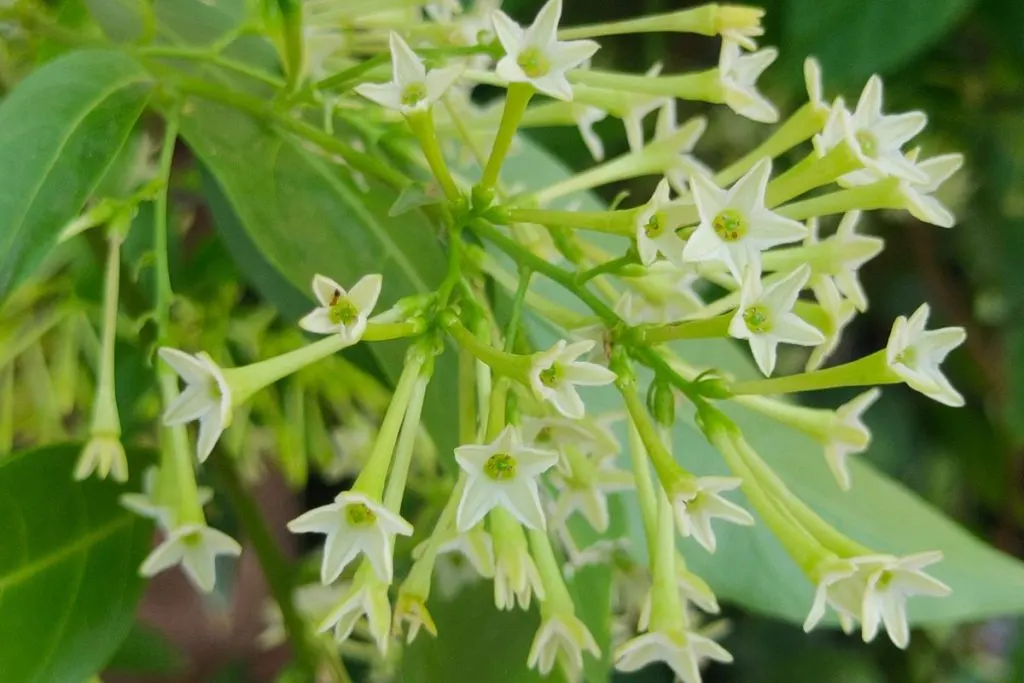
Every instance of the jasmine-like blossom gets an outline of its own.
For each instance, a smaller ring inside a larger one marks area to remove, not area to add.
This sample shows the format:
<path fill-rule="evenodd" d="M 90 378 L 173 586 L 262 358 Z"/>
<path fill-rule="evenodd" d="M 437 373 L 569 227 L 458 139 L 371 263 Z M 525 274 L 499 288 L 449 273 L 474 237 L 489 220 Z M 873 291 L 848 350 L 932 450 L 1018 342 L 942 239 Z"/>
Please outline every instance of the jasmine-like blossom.
<path fill-rule="evenodd" d="M 543 676 L 550 675 L 557 660 L 571 681 L 577 680 L 583 667 L 583 651 L 589 652 L 593 657 L 600 657 L 600 649 L 587 627 L 572 614 L 558 612 L 544 619 L 534 638 L 528 656 L 527 665 L 536 670 Z"/>
<path fill-rule="evenodd" d="M 628 490 L 633 487 L 633 478 L 630 473 L 615 467 L 615 458 L 613 454 L 601 454 L 588 461 L 583 453 L 576 453 L 586 467 L 586 472 L 572 472 L 566 476 L 555 472 L 550 478 L 560 490 L 554 512 L 554 520 L 562 524 L 577 510 L 597 532 L 605 532 L 610 524 L 610 515 L 608 505 L 608 494 Z"/>
<path fill-rule="evenodd" d="M 164 411 L 163 422 L 168 426 L 184 424 L 195 420 L 199 421 L 197 448 L 197 457 L 201 463 L 207 459 L 224 430 L 230 425 L 232 413 L 232 391 L 221 368 L 204 352 L 193 355 L 168 347 L 161 347 L 157 353 L 186 383 L 186 387 Z"/>
<path fill-rule="evenodd" d="M 608 113 L 601 108 L 582 104 L 573 104 L 573 116 L 584 143 L 594 160 L 599 161 L 603 160 L 605 155 L 604 145 L 601 139 L 594 130 L 594 124 L 607 118 Z"/>
<path fill-rule="evenodd" d="M 717 546 L 717 540 L 711 525 L 713 519 L 722 519 L 739 525 L 748 526 L 754 524 L 754 519 L 747 510 L 721 496 L 722 492 L 737 489 L 743 482 L 738 478 L 713 477 L 693 477 L 671 492 L 671 496 L 676 519 L 676 526 L 683 537 L 692 537 L 709 552 L 714 553 Z"/>
<path fill-rule="evenodd" d="M 928 304 L 923 304 L 908 318 L 900 315 L 894 323 L 886 348 L 886 359 L 889 369 L 914 389 L 939 402 L 954 407 L 964 406 L 964 398 L 946 378 L 939 367 L 949 353 L 965 341 L 967 332 L 961 327 L 949 327 L 929 331 L 925 329 L 930 311 Z"/>
<path fill-rule="evenodd" d="M 558 25 L 562 11 L 562 0 L 548 0 L 537 15 L 532 25 L 525 30 L 499 9 L 492 16 L 495 32 L 506 54 L 498 63 L 496 69 L 498 76 L 511 83 L 529 83 L 540 92 L 560 100 L 573 100 L 572 87 L 565 76 L 566 72 L 583 64 L 598 50 L 599 45 L 592 40 L 562 41 L 557 40 Z"/>
<path fill-rule="evenodd" d="M 581 341 L 570 344 L 560 339 L 556 344 L 546 351 L 534 353 L 528 374 L 530 386 L 538 397 L 549 402 L 565 417 L 576 419 L 583 418 L 585 411 L 584 403 L 576 390 L 576 386 L 599 386 L 609 384 L 615 380 L 615 373 L 597 364 L 576 360 L 594 348 L 594 341 Z"/>
<path fill-rule="evenodd" d="M 866 450 L 871 443 L 871 433 L 861 419 L 863 415 L 877 400 L 882 392 L 877 387 L 862 393 L 836 410 L 835 414 L 837 422 L 825 446 L 825 456 L 831 470 L 841 488 L 847 490 L 851 488 L 852 480 L 846 463 L 849 456 Z"/>
<path fill-rule="evenodd" d="M 672 97 L 661 101 L 656 122 L 655 131 L 650 146 L 662 152 L 672 151 L 669 162 L 661 169 L 672 188 L 683 197 L 689 197 L 689 179 L 695 175 L 702 174 L 709 176 L 714 172 L 694 155 L 695 148 L 707 128 L 707 119 L 701 116 L 692 117 L 679 126 L 677 122 L 676 100 Z"/>
<path fill-rule="evenodd" d="M 909 643 L 909 629 L 906 612 L 906 601 L 909 596 L 920 595 L 942 597 L 950 594 L 951 590 L 947 585 L 925 573 L 923 569 L 940 561 L 943 556 L 941 552 L 933 551 L 902 557 L 885 556 L 858 558 L 853 560 L 866 575 L 861 613 L 862 636 L 865 642 L 873 640 L 882 624 L 893 643 L 904 650 Z"/>
<path fill-rule="evenodd" d="M 364 83 L 354 87 L 357 93 L 389 109 L 401 112 L 406 115 L 426 110 L 442 97 L 464 70 L 462 66 L 457 65 L 427 71 L 422 61 L 396 32 L 391 32 L 389 39 L 392 67 L 392 80 L 387 83 Z"/>
<path fill-rule="evenodd" d="M 361 566 L 352 584 L 337 605 L 319 624 L 318 631 L 323 632 L 333 629 L 336 642 L 343 642 L 350 637 L 358 621 L 362 618 L 366 618 L 370 633 L 382 654 L 387 652 L 389 641 L 391 621 L 391 608 L 388 598 L 388 583 L 379 579 L 371 572 L 365 572 Z"/>
<path fill-rule="evenodd" d="M 680 263 L 685 242 L 674 231 L 679 226 L 670 224 L 666 215 L 662 210 L 670 201 L 670 187 L 667 179 L 662 179 L 648 202 L 637 215 L 635 239 L 641 262 L 646 266 L 652 265 L 659 253 L 671 262 Z"/>
<path fill-rule="evenodd" d="M 945 228 L 952 227 L 955 223 L 955 216 L 932 194 L 963 166 L 964 158 L 962 154 L 947 154 L 933 157 L 917 162 L 918 150 L 914 149 L 907 157 L 910 162 L 927 177 L 927 181 L 919 182 L 904 179 L 900 184 L 899 189 L 907 203 L 907 207 L 913 216 L 922 221 Z"/>
<path fill-rule="evenodd" d="M 632 638 L 617 649 L 614 656 L 616 670 L 627 672 L 638 671 L 655 662 L 662 662 L 671 668 L 676 677 L 686 683 L 701 683 L 700 666 L 703 661 L 708 660 L 728 663 L 732 661 L 732 656 L 721 646 L 713 640 L 697 633 L 681 627 L 670 631 L 653 631 Z"/>
<path fill-rule="evenodd" d="M 725 103 L 735 112 L 752 120 L 764 123 L 773 123 L 779 120 L 779 110 L 756 88 L 757 79 L 774 62 L 778 55 L 778 51 L 772 47 L 751 53 L 744 53 L 739 44 L 726 38 L 722 44 L 719 62 L 719 74 L 720 84 L 723 90 Z"/>
<path fill-rule="evenodd" d="M 216 573 L 216 558 L 221 555 L 236 556 L 241 553 L 241 547 L 236 541 L 226 534 L 203 524 L 185 524 L 168 533 L 161 544 L 154 549 L 143 562 L 139 571 L 142 576 L 151 577 L 173 566 L 180 564 L 186 575 L 198 589 L 204 592 L 210 592 L 215 585 Z"/>
<path fill-rule="evenodd" d="M 349 291 L 330 278 L 318 274 L 313 279 L 312 288 L 315 296 L 320 305 L 299 321 L 299 326 L 310 332 L 318 334 L 339 334 L 348 344 L 354 344 L 360 339 L 365 331 L 369 317 L 377 303 L 382 287 L 382 277 L 376 274 L 364 276 Z"/>

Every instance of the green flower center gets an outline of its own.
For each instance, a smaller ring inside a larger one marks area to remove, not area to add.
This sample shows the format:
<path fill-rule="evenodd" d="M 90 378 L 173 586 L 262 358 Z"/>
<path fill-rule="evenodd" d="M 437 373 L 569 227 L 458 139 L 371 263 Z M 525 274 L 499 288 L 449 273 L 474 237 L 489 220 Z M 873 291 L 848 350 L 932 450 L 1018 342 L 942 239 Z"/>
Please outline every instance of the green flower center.
<path fill-rule="evenodd" d="M 661 236 L 665 231 L 665 226 L 661 220 L 657 212 L 655 212 L 650 217 L 644 227 L 644 232 L 647 237 L 653 239 Z"/>
<path fill-rule="evenodd" d="M 528 47 L 519 53 L 517 60 L 518 65 L 529 78 L 539 78 L 548 74 L 551 68 L 550 60 L 544 55 L 542 51 L 535 47 Z"/>
<path fill-rule="evenodd" d="M 763 306 L 759 305 L 755 305 L 748 308 L 744 311 L 743 316 L 744 323 L 751 332 L 760 334 L 769 332 L 772 327 L 769 311 Z"/>
<path fill-rule="evenodd" d="M 898 363 L 906 366 L 912 368 L 916 367 L 918 360 L 918 356 L 917 349 L 912 346 L 905 348 L 900 354 L 896 356 L 895 361 Z"/>
<path fill-rule="evenodd" d="M 887 571 L 883 571 L 876 584 L 876 590 L 881 591 L 885 591 L 890 585 L 893 579 L 892 573 Z"/>
<path fill-rule="evenodd" d="M 553 430 L 550 426 L 546 426 L 539 430 L 534 440 L 538 443 L 547 443 L 551 442 L 552 438 L 552 434 Z"/>
<path fill-rule="evenodd" d="M 734 242 L 743 238 L 748 233 L 748 224 L 746 218 L 738 211 L 734 209 L 725 209 L 717 214 L 713 220 L 712 225 L 714 232 L 722 241 L 729 242 Z"/>
<path fill-rule="evenodd" d="M 549 388 L 553 388 L 557 386 L 563 381 L 564 375 L 564 371 L 561 365 L 554 363 L 548 368 L 539 373 L 539 378 L 542 384 Z"/>
<path fill-rule="evenodd" d="M 328 310 L 328 317 L 333 324 L 340 324 L 347 325 L 351 324 L 357 320 L 359 313 L 358 309 L 354 306 L 350 300 L 336 293 Z"/>
<path fill-rule="evenodd" d="M 406 107 L 414 107 L 425 99 L 427 95 L 425 84 L 417 82 L 408 85 L 403 88 L 400 98 L 401 104 Z"/>
<path fill-rule="evenodd" d="M 371 524 L 376 521 L 376 515 L 365 503 L 354 503 L 347 506 L 345 510 L 346 516 L 349 523 L 354 526 L 363 526 Z"/>
<path fill-rule="evenodd" d="M 512 479 L 516 476 L 516 460 L 511 455 L 504 453 L 496 453 L 488 458 L 483 469 L 487 476 L 496 481 L 506 481 Z"/>
<path fill-rule="evenodd" d="M 878 141 L 876 136 L 871 132 L 867 130 L 860 130 L 855 133 L 855 138 L 860 146 L 862 153 L 869 158 L 875 158 L 878 153 Z"/>

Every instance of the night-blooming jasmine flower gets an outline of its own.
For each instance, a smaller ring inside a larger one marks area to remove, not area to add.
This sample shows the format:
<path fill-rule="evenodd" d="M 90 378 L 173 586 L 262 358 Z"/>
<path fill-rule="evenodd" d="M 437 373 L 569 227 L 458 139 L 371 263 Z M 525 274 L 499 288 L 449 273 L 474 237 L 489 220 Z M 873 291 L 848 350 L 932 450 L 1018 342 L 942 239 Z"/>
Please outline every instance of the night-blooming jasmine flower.
<path fill-rule="evenodd" d="M 857 576 L 858 568 L 853 562 L 832 556 L 816 565 L 812 578 L 816 586 L 813 602 L 803 626 L 804 632 L 811 632 L 826 614 L 826 607 L 831 606 L 836 612 L 845 633 L 852 632 L 854 623 L 859 616 L 863 594 L 864 580 Z"/>
<path fill-rule="evenodd" d="M 602 533 L 607 530 L 610 520 L 607 497 L 611 493 L 628 490 L 633 487 L 633 478 L 630 473 L 615 467 L 616 457 L 612 454 L 600 454 L 588 460 L 586 456 L 577 451 L 570 461 L 570 474 L 553 473 L 550 479 L 560 490 L 552 520 L 558 523 L 563 523 L 577 510 L 595 530 Z M 579 467 L 573 467 L 573 463 L 578 463 Z"/>
<path fill-rule="evenodd" d="M 608 114 L 605 110 L 592 106 L 581 104 L 573 104 L 572 109 L 573 117 L 579 130 L 582 140 L 595 161 L 603 161 L 605 154 L 604 146 L 601 139 L 594 130 L 594 124 L 607 118 Z"/>
<path fill-rule="evenodd" d="M 609 425 L 609 416 L 600 416 L 596 418 L 586 417 L 580 420 L 571 419 L 557 415 L 538 417 L 524 415 L 521 419 L 520 432 L 523 442 L 541 448 L 561 452 L 570 446 L 597 457 L 617 454 L 621 448 L 618 438 Z"/>
<path fill-rule="evenodd" d="M 610 384 L 616 377 L 615 372 L 594 363 L 580 361 L 576 360 L 591 351 L 596 344 L 589 340 L 567 344 L 565 340 L 560 340 L 548 350 L 533 354 L 528 376 L 530 386 L 538 398 L 550 402 L 563 416 L 574 419 L 582 418 L 585 413 L 585 408 L 582 400 L 576 390 L 576 386 L 598 386 Z"/>
<path fill-rule="evenodd" d="M 718 614 L 720 610 L 716 595 L 707 583 L 702 578 L 686 569 L 681 554 L 676 559 L 675 566 L 678 590 L 682 604 L 691 603 L 706 613 L 711 614 Z M 649 626 L 652 609 L 652 591 L 648 590 L 643 602 L 637 623 L 637 630 L 646 631 Z"/>
<path fill-rule="evenodd" d="M 707 120 L 703 117 L 692 117 L 681 125 L 677 124 L 676 101 L 673 97 L 661 102 L 656 123 L 654 137 L 649 145 L 663 153 L 672 152 L 668 163 L 661 169 L 673 189 L 678 193 L 685 196 L 689 194 L 688 180 L 696 174 L 713 175 L 713 171 L 693 155 L 696 145 L 707 128 Z"/>
<path fill-rule="evenodd" d="M 841 102 L 837 102 L 829 119 L 821 133 L 814 138 L 814 147 L 821 157 L 843 141 L 847 141 L 865 168 L 848 173 L 840 178 L 838 182 L 845 186 L 865 185 L 888 177 L 896 177 L 919 183 L 928 183 L 928 176 L 903 155 L 901 147 L 919 133 L 927 124 L 927 115 L 918 111 L 894 115 L 885 115 L 881 112 L 883 87 L 882 80 L 876 74 L 869 79 L 859 98 L 856 109 L 851 116 Z"/>
<path fill-rule="evenodd" d="M 679 628 L 669 631 L 654 631 L 632 638 L 617 649 L 614 656 L 616 669 L 625 672 L 637 671 L 655 662 L 663 662 L 668 665 L 679 679 L 686 683 L 701 683 L 700 663 L 706 659 L 727 663 L 732 661 L 732 656 L 716 642 L 695 632 Z"/>
<path fill-rule="evenodd" d="M 157 498 L 159 471 L 158 467 L 154 465 L 147 468 L 142 477 L 142 493 L 123 493 L 119 498 L 119 502 L 127 509 L 145 518 L 153 520 L 163 531 L 168 532 L 174 527 L 174 510 L 170 507 L 159 502 Z M 197 500 L 200 507 L 204 506 L 212 500 L 213 494 L 212 490 L 206 487 L 197 487 Z"/>
<path fill-rule="evenodd" d="M 528 610 L 534 594 L 540 600 L 544 599 L 545 593 L 539 572 L 525 542 L 521 543 L 504 543 L 496 542 L 495 554 L 494 594 L 496 607 L 501 610 L 512 610 L 518 604 L 521 609 Z"/>
<path fill-rule="evenodd" d="M 659 183 L 650 200 L 637 215 L 635 235 L 638 254 L 643 265 L 648 266 L 652 264 L 660 253 L 671 262 L 680 263 L 684 244 L 683 240 L 676 234 L 675 229 L 680 226 L 670 224 L 666 215 L 661 209 L 670 202 L 670 189 L 668 180 L 663 178 Z"/>
<path fill-rule="evenodd" d="M 630 290 L 625 291 L 616 312 L 630 324 L 661 324 L 675 322 L 694 315 L 704 309 L 704 303 L 693 287 L 701 279 L 692 264 L 685 264 L 682 268 L 667 261 L 657 261 L 649 266 L 645 274 L 636 278 L 623 278 L 623 282 Z"/>
<path fill-rule="evenodd" d="M 871 433 L 861 419 L 863 415 L 877 400 L 881 394 L 881 390 L 876 387 L 862 393 L 835 411 L 836 423 L 829 438 L 825 443 L 825 456 L 831 470 L 841 488 L 847 490 L 851 488 L 851 479 L 846 462 L 848 456 L 862 452 L 871 444 Z"/>
<path fill-rule="evenodd" d="M 748 511 L 722 497 L 720 493 L 738 488 L 743 483 L 737 477 L 690 477 L 670 491 L 677 527 L 683 537 L 692 537 L 709 552 L 715 553 L 717 542 L 711 523 L 713 519 L 718 518 L 737 524 L 747 526 L 754 524 L 754 519 Z"/>
<path fill-rule="evenodd" d="M 495 10 L 493 17 L 495 32 L 506 54 L 498 63 L 496 69 L 497 75 L 509 82 L 529 83 L 540 92 L 560 100 L 573 100 L 572 89 L 565 75 L 570 70 L 584 63 L 598 50 L 599 46 L 594 40 L 557 41 L 557 32 L 562 10 L 562 0 L 549 0 L 537 15 L 533 24 L 525 30 L 503 12 Z"/>
<path fill-rule="evenodd" d="M 374 573 L 364 571 L 365 564 L 358 571 L 352 584 L 337 606 L 325 617 L 318 627 L 319 632 L 325 632 L 333 628 L 336 642 L 343 642 L 350 637 L 359 619 L 365 616 L 369 627 L 369 632 L 376 642 L 379 651 L 383 654 L 387 652 L 391 625 L 391 608 L 388 598 L 388 583 L 378 578 Z"/>
<path fill-rule="evenodd" d="M 207 459 L 224 430 L 230 425 L 232 412 L 232 392 L 222 370 L 204 351 L 194 356 L 169 347 L 163 347 L 158 350 L 159 355 L 186 383 L 186 387 L 164 411 L 163 423 L 168 426 L 183 424 L 195 420 L 199 420 L 197 447 L 197 458 L 201 463 Z"/>
<path fill-rule="evenodd" d="M 321 580 L 326 585 L 337 579 L 348 564 L 362 552 L 382 582 L 390 583 L 393 576 L 393 535 L 398 534 L 407 536 L 412 534 L 413 528 L 408 522 L 376 501 L 360 493 L 348 491 L 338 495 L 333 503 L 310 510 L 287 524 L 292 533 L 322 533 L 327 535 L 321 568 Z"/>
<path fill-rule="evenodd" d="M 862 636 L 865 642 L 873 641 L 882 623 L 894 645 L 905 649 L 909 643 L 909 629 L 906 612 L 906 598 L 916 595 L 943 597 L 951 593 L 950 587 L 925 573 L 924 568 L 940 561 L 944 555 L 938 551 L 919 553 L 900 558 L 889 556 L 871 556 L 852 560 L 862 571 L 867 573 L 861 610 Z"/>
<path fill-rule="evenodd" d="M 441 544 L 438 550 L 438 556 L 456 552 L 468 560 L 476 574 L 485 578 L 493 578 L 495 571 L 495 562 L 493 542 L 490 536 L 480 523 L 466 532 L 457 534 L 451 539 Z"/>
<path fill-rule="evenodd" d="M 382 286 L 382 276 L 375 274 L 363 276 L 349 291 L 342 287 L 335 281 L 317 273 L 313 278 L 312 289 L 320 305 L 300 320 L 299 324 L 304 330 L 318 334 L 339 334 L 350 344 L 356 343 L 362 336 L 365 331 L 368 319 L 374 308 L 380 295 Z"/>
<path fill-rule="evenodd" d="M 484 445 L 464 445 L 455 449 L 455 459 L 469 477 L 457 510 L 457 526 L 460 532 L 473 528 L 489 511 L 498 506 L 505 508 L 524 525 L 538 529 L 545 529 L 545 519 L 539 496 L 537 478 L 558 462 L 558 453 L 524 446 L 515 427 L 507 426 L 492 443 Z"/>
<path fill-rule="evenodd" d="M 149 554 L 140 567 L 140 574 L 145 577 L 151 577 L 174 565 L 180 564 L 186 575 L 201 591 L 208 592 L 214 588 L 216 576 L 216 559 L 218 555 L 238 556 L 241 552 L 241 546 L 228 535 L 202 524 L 185 524 L 167 534 L 163 542 Z"/>
<path fill-rule="evenodd" d="M 98 477 L 103 479 L 110 475 L 115 481 L 124 482 L 128 480 L 128 469 L 125 451 L 118 434 L 94 433 L 87 443 L 78 460 L 74 472 L 74 478 L 79 481 L 87 478 L 95 472 Z"/>
<path fill-rule="evenodd" d="M 779 281 L 765 288 L 759 278 L 749 270 L 742 286 L 740 304 L 729 325 L 729 334 L 734 338 L 747 340 L 758 367 L 765 376 L 770 376 L 774 370 L 777 354 L 777 345 L 782 342 L 810 346 L 821 344 L 825 341 L 824 335 L 816 328 L 797 316 L 793 311 L 798 296 L 810 277 L 810 267 L 805 264 Z"/>
<path fill-rule="evenodd" d="M 779 110 L 757 90 L 756 81 L 761 75 L 777 58 L 779 52 L 774 48 L 769 48 L 748 54 L 744 53 L 736 42 L 727 39 L 722 42 L 719 63 L 719 74 L 720 84 L 723 90 L 725 103 L 735 112 L 752 120 L 764 123 L 773 123 L 779 120 Z"/>
<path fill-rule="evenodd" d="M 586 626 L 571 613 L 557 612 L 551 616 L 544 619 L 533 640 L 527 662 L 528 667 L 535 669 L 543 676 L 549 675 L 557 660 L 565 672 L 569 681 L 577 681 L 583 666 L 583 651 L 587 651 L 596 658 L 600 656 L 600 649 Z"/>
<path fill-rule="evenodd" d="M 457 79 L 463 70 L 463 66 L 452 66 L 427 71 L 422 61 L 398 34 L 391 32 L 389 40 L 392 66 L 392 81 L 385 83 L 365 83 L 357 85 L 354 89 L 357 93 L 375 102 L 388 109 L 399 111 L 406 115 L 425 110 L 442 97 Z"/>
<path fill-rule="evenodd" d="M 699 262 L 715 261 L 724 263 L 737 281 L 742 281 L 745 269 L 749 266 L 753 268 L 755 277 L 760 274 L 762 250 L 782 244 L 802 240 L 808 232 L 803 224 L 776 214 L 765 207 L 765 192 L 771 172 L 771 160 L 766 158 L 757 163 L 727 191 L 718 187 L 708 178 L 701 174 L 694 175 L 690 182 L 701 223 L 686 243 L 682 256 L 684 261 Z"/>
<path fill-rule="evenodd" d="M 927 182 L 917 182 L 904 180 L 900 183 L 899 190 L 907 203 L 907 208 L 913 216 L 920 220 L 937 226 L 949 228 L 955 224 L 955 218 L 951 212 L 932 195 L 944 183 L 962 167 L 964 159 L 962 154 L 947 154 L 929 158 L 920 162 L 916 161 L 918 151 L 915 149 L 906 157 L 922 172 L 927 176 Z"/>
<path fill-rule="evenodd" d="M 856 234 L 856 227 L 862 213 L 858 211 L 853 211 L 845 214 L 841 220 L 836 233 L 822 242 L 832 251 L 829 266 L 823 273 L 832 278 L 839 291 L 856 306 L 859 311 L 867 311 L 868 303 L 867 296 L 859 279 L 858 272 L 861 267 L 880 253 L 884 247 L 884 240 L 878 237 Z"/>
<path fill-rule="evenodd" d="M 813 348 L 805 365 L 805 371 L 809 372 L 818 369 L 836 349 L 846 327 L 856 317 L 857 309 L 853 302 L 842 297 L 832 277 L 815 273 L 811 278 L 809 284 L 828 322 L 821 330 L 825 338 L 823 343 Z"/>
<path fill-rule="evenodd" d="M 963 327 L 949 327 L 929 331 L 925 330 L 930 310 L 928 304 L 923 304 L 908 318 L 899 316 L 893 326 L 886 349 L 886 359 L 889 369 L 914 389 L 939 402 L 954 407 L 964 406 L 964 398 L 951 384 L 942 373 L 939 367 L 947 355 L 966 340 L 966 333 Z"/>

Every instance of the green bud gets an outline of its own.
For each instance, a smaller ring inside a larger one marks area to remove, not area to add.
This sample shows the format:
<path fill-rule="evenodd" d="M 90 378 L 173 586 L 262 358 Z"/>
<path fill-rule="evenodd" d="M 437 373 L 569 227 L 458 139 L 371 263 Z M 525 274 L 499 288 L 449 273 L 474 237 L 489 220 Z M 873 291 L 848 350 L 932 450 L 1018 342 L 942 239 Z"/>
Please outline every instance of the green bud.
<path fill-rule="evenodd" d="M 647 398 L 648 409 L 654 417 L 657 424 L 663 427 L 671 427 L 675 420 L 675 398 L 673 390 L 670 384 L 657 378 L 649 387 Z"/>

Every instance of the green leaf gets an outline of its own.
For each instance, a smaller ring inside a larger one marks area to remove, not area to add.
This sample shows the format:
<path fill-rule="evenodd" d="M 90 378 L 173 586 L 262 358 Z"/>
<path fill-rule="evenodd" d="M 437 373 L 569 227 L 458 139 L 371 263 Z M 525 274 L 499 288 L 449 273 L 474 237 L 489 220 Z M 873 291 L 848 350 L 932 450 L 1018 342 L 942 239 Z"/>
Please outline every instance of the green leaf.
<path fill-rule="evenodd" d="M 782 8 L 782 43 L 790 60 L 802 60 L 805 55 L 814 55 L 821 61 L 825 75 L 829 82 L 843 85 L 860 83 L 873 73 L 887 73 L 901 67 L 922 51 L 938 41 L 952 29 L 973 4 L 973 0 L 861 0 L 857 2 L 832 2 L 817 0 L 784 0 Z"/>
<path fill-rule="evenodd" d="M 932 549 L 944 551 L 946 559 L 935 567 L 934 575 L 954 588 L 952 596 L 941 599 L 922 598 L 910 601 L 910 618 L 916 623 L 947 623 L 982 619 L 997 615 L 1024 613 L 1024 564 L 984 544 L 905 487 L 856 458 L 850 459 L 854 488 L 845 494 L 838 488 L 826 464 L 820 446 L 808 438 L 759 415 L 738 408 L 730 411 L 754 446 L 798 496 L 839 529 L 879 552 L 908 553 Z M 715 525 L 720 549 L 712 556 L 690 540 L 683 541 L 683 549 L 690 567 L 708 581 L 719 597 L 756 611 L 797 623 L 802 622 L 811 603 L 813 588 L 762 523 L 750 528 L 726 524 Z M 746 351 L 731 341 L 699 341 L 675 345 L 676 353 L 697 367 L 715 367 L 749 377 L 756 373 Z M 692 423 L 692 416 L 681 412 L 674 435 L 675 451 L 686 466 L 698 474 L 723 474 L 727 471 L 721 458 Z M 564 165 L 524 139 L 523 150 L 506 165 L 504 180 L 536 188 L 551 184 L 567 173 Z M 587 397 L 588 407 L 598 414 L 621 409 L 621 401 L 613 391 L 591 392 Z M 572 303 L 563 291 L 552 285 L 541 294 L 566 305 Z M 640 562 L 646 563 L 643 538 L 636 537 L 631 545 Z M 553 333 L 537 325 L 537 339 L 548 343 Z M 601 205 L 591 195 L 580 208 L 585 209 Z M 634 498 L 626 497 L 633 514 L 638 515 Z M 629 527 L 640 531 L 641 525 L 634 520 Z M 884 400 L 874 411 L 885 412 Z"/>
<path fill-rule="evenodd" d="M 139 622 L 134 622 L 123 641 L 105 668 L 109 671 L 125 673 L 167 676 L 181 670 L 184 664 L 184 657 L 173 645 L 154 629 Z"/>
<path fill-rule="evenodd" d="M 182 135 L 214 179 L 217 190 L 208 194 L 217 229 L 244 274 L 287 315 L 297 318 L 312 307 L 310 284 L 314 273 L 322 273 L 347 286 L 368 273 L 383 273 L 385 287 L 377 310 L 383 310 L 401 297 L 435 289 L 446 273 L 446 260 L 438 242 L 435 228 L 420 212 L 411 211 L 396 218 L 387 215 L 396 198 L 396 192 L 371 182 L 367 191 L 359 187 L 344 166 L 245 114 L 220 105 L 197 101 L 191 114 L 182 121 Z M 425 419 L 444 458 L 457 445 L 447 397 L 456 395 L 454 361 L 448 353 L 439 360 L 425 410 Z M 369 349 L 390 381 L 396 381 L 403 365 L 405 344 L 398 342 L 370 344 Z"/>
<path fill-rule="evenodd" d="M 137 569 L 147 551 L 152 531 L 149 523 L 123 509 L 116 500 L 124 488 L 108 481 L 74 482 L 70 476 L 81 446 L 66 444 L 17 453 L 0 462 L 0 519 L 4 520 L 4 541 L 0 545 L 0 654 L 4 680 L 26 683 L 85 680 L 103 666 L 127 634 L 143 585 Z M 141 468 L 139 454 L 129 455 L 136 475 Z"/>
<path fill-rule="evenodd" d="M 54 245 L 61 229 L 74 218 L 125 142 L 148 99 L 151 83 L 143 70 L 126 55 L 104 51 L 74 52 L 39 69 L 18 85 L 0 107 L 0 227 L 0 301 L 41 262 Z"/>

